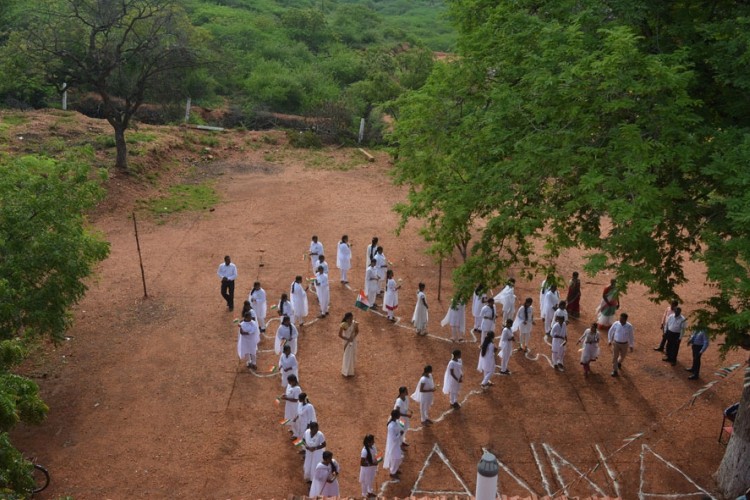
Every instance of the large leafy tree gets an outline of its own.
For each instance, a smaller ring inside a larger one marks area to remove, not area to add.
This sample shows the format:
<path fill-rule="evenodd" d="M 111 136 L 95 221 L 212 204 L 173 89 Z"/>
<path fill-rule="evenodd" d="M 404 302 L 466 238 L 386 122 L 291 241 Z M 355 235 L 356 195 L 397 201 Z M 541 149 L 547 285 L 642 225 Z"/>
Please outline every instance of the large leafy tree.
<path fill-rule="evenodd" d="M 158 101 L 174 97 L 187 97 L 179 94 L 185 89 L 181 84 L 198 64 L 197 52 L 192 46 L 193 31 L 182 10 L 173 0 L 54 0 L 43 3 L 44 7 L 30 11 L 25 47 L 27 56 L 37 62 L 38 67 L 44 68 L 48 82 L 59 87 L 63 85 L 97 93 L 102 102 L 102 114 L 114 129 L 116 148 L 116 167 L 127 171 L 127 148 L 125 133 L 134 114 L 148 97 Z"/>
<path fill-rule="evenodd" d="M 721 0 L 708 9 L 701 1 L 671 3 L 619 1 L 515 1 L 457 0 L 450 2 L 452 15 L 460 33 L 458 59 L 436 67 L 424 88 L 400 99 L 394 138 L 397 146 L 396 181 L 410 186 L 409 200 L 397 207 L 404 224 L 413 217 L 428 221 L 423 230 L 435 253 L 446 256 L 457 245 L 467 258 L 454 274 L 460 294 L 467 296 L 475 282 L 500 282 L 512 264 L 531 271 L 549 268 L 567 247 L 587 250 L 586 269 L 591 273 L 608 269 L 625 282 L 643 282 L 657 300 L 674 296 L 674 287 L 686 281 L 682 266 L 687 255 L 704 262 L 715 291 L 696 318 L 714 334 L 725 334 L 724 350 L 747 345 L 750 307 L 750 194 L 750 130 L 748 60 L 750 40 L 746 27 L 750 6 Z M 746 388 L 733 437 L 717 478 L 728 497 L 746 488 L 750 472 L 750 401 Z"/>
<path fill-rule="evenodd" d="M 28 344 L 44 337 L 60 340 L 70 323 L 70 307 L 82 298 L 87 288 L 83 280 L 93 272 L 94 265 L 108 255 L 109 245 L 88 229 L 84 213 L 95 205 L 102 193 L 98 183 L 90 178 L 89 165 L 78 160 L 55 160 L 33 157 L 9 158 L 0 156 L 0 493 L 7 490 L 28 494 L 32 486 L 29 463 L 11 446 L 7 433 L 19 422 L 38 423 L 46 416 L 47 408 L 39 396 L 37 383 L 13 373 L 12 369 L 24 359 Z"/>

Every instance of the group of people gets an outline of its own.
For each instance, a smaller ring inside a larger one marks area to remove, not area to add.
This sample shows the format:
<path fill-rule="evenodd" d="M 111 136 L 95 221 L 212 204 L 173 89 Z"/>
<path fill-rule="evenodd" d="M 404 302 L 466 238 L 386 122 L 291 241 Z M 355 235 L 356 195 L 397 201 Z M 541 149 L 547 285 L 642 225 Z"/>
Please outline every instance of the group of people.
<path fill-rule="evenodd" d="M 305 284 L 302 275 L 295 276 L 288 293 L 282 293 L 276 308 L 280 323 L 275 336 L 274 349 L 279 358 L 277 365 L 284 391 L 277 400 L 284 403 L 284 424 L 289 426 L 290 437 L 305 455 L 303 478 L 310 483 L 310 496 L 338 496 L 339 467 L 320 428 L 314 407 L 300 386 L 297 352 L 298 326 L 303 326 L 308 315 L 307 292 L 314 288 L 320 307 L 320 318 L 327 317 L 330 300 L 327 264 L 322 243 L 313 235 L 308 253 L 315 276 Z M 493 385 L 492 378 L 495 373 L 510 375 L 509 362 L 514 351 L 529 352 L 533 328 L 540 319 L 546 339 L 551 346 L 551 362 L 556 371 L 563 371 L 570 318 L 580 318 L 581 283 L 577 271 L 569 281 L 566 299 L 562 301 L 554 276 L 548 276 L 540 287 L 538 319 L 535 314 L 533 298 L 529 297 L 516 309 L 515 280 L 511 278 L 496 296 L 484 285 L 477 286 L 472 297 L 473 332 L 480 334 L 477 369 L 483 376 L 480 386 L 485 390 Z M 405 439 L 413 414 L 409 407 L 410 399 L 419 405 L 420 422 L 424 426 L 431 426 L 430 411 L 439 385 L 434 382 L 432 365 L 426 365 L 411 395 L 405 386 L 400 387 L 386 426 L 385 452 L 378 456 L 374 434 L 364 436 L 360 457 L 360 480 L 363 497 L 374 497 L 377 466 L 381 462 L 392 478 L 398 478 L 408 444 Z M 578 339 L 584 376 L 590 376 L 592 363 L 600 357 L 600 334 L 605 334 L 612 351 L 612 377 L 618 377 L 627 354 L 634 350 L 634 328 L 623 311 L 615 322 L 620 303 L 616 279 L 611 281 L 603 291 L 596 318 Z M 389 321 L 395 322 L 400 286 L 376 237 L 366 249 L 367 265 L 363 290 L 358 301 L 367 305 L 362 309 L 375 309 L 378 296 L 383 295 L 382 307 Z M 257 370 L 257 345 L 266 329 L 267 297 L 259 281 L 255 282 L 243 306 L 238 335 L 238 354 L 250 370 Z M 676 300 L 669 306 L 662 319 L 662 342 L 655 350 L 665 352 L 664 360 L 674 365 L 688 323 Z M 338 336 L 345 342 L 341 373 L 346 377 L 353 376 L 360 327 L 352 312 L 346 312 L 339 326 Z M 460 410 L 459 398 L 464 378 L 462 351 L 454 348 L 444 373 L 442 391 L 447 396 L 451 410 Z M 466 304 L 454 298 L 441 325 L 450 327 L 451 341 L 465 342 Z M 237 278 L 237 268 L 228 255 L 217 271 L 221 281 L 221 293 L 230 311 L 234 306 L 234 283 Z M 427 335 L 428 307 L 424 284 L 419 282 L 412 322 L 418 335 Z M 705 329 L 696 328 L 690 338 L 693 356 L 690 379 L 698 379 L 701 358 L 709 344 Z M 340 282 L 346 286 L 351 265 L 351 246 L 345 234 L 338 245 L 337 266 L 341 273 Z M 498 319 L 501 326 L 499 336 L 496 332 Z M 499 371 L 495 359 L 496 355 L 499 359 Z"/>

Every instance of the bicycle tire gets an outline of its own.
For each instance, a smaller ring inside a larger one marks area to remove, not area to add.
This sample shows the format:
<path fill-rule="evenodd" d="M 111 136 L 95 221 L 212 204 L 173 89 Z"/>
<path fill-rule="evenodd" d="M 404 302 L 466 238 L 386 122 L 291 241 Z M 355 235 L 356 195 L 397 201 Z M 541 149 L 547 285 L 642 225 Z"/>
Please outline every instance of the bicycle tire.
<path fill-rule="evenodd" d="M 32 494 L 41 492 L 48 487 L 50 481 L 50 477 L 49 473 L 46 468 L 38 464 L 34 464 L 34 478 L 35 486 L 33 490 L 32 489 Z"/>

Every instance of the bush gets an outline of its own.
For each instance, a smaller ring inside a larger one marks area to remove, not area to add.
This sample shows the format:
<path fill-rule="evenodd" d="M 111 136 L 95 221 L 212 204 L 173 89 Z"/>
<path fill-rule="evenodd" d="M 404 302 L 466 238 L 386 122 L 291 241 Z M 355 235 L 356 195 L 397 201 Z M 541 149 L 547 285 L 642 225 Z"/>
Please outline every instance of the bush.
<path fill-rule="evenodd" d="M 321 149 L 323 144 L 320 137 L 312 130 L 305 131 L 287 131 L 286 135 L 289 143 L 292 147 L 311 149 Z"/>

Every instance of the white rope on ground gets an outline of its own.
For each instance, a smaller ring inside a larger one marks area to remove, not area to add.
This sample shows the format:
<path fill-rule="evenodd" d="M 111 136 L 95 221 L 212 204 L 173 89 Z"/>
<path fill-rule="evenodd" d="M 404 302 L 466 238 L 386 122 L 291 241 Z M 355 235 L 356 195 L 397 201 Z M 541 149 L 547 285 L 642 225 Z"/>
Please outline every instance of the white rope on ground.
<path fill-rule="evenodd" d="M 702 494 L 708 497 L 712 500 L 717 500 L 711 494 L 696 483 L 681 470 L 655 452 L 646 444 L 642 444 L 642 447 L 640 457 L 640 476 L 639 499 L 644 500 L 648 497 L 675 498 L 682 498 L 689 496 Z M 695 492 L 675 494 L 668 494 L 648 493 L 643 491 L 645 480 L 645 454 L 647 450 L 654 456 L 670 468 L 682 475 L 687 481 L 699 490 Z"/>

